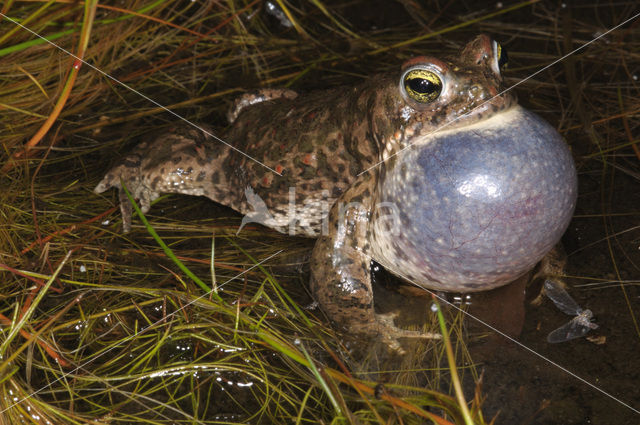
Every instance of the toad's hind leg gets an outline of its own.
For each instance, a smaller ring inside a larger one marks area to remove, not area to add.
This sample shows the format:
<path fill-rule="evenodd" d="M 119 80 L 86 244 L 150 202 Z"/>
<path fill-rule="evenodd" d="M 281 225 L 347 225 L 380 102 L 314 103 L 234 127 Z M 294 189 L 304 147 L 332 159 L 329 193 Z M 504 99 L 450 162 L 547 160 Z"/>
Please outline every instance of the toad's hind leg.
<path fill-rule="evenodd" d="M 163 193 L 178 193 L 191 195 L 206 196 L 213 200 L 233 206 L 236 197 L 242 197 L 242 192 L 235 193 L 230 190 L 222 164 L 228 153 L 228 147 L 212 140 L 212 138 L 200 130 L 192 127 L 182 127 L 174 131 L 166 133 L 150 141 L 143 141 L 105 175 L 93 191 L 99 194 L 111 188 L 119 189 L 120 207 L 123 220 L 123 231 L 128 232 L 131 228 L 132 207 L 122 187 L 123 183 L 134 198 L 139 199 L 143 213 L 148 211 L 151 203 Z"/>
<path fill-rule="evenodd" d="M 530 282 L 543 280 L 542 281 L 550 280 L 556 283 L 560 286 L 564 288 L 566 287 L 563 277 L 565 274 L 566 258 L 566 254 L 561 243 L 557 243 L 552 250 L 547 253 L 540 262 L 536 272 L 530 280 Z M 540 292 L 531 302 L 532 305 L 539 306 L 542 301 L 544 293 L 544 286 L 543 284 Z"/>

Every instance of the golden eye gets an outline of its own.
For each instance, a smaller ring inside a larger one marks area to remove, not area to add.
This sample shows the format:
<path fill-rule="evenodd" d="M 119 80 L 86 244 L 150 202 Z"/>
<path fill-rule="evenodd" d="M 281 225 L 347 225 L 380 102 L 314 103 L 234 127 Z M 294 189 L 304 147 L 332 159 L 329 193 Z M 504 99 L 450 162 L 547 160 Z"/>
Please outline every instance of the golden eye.
<path fill-rule="evenodd" d="M 501 70 L 505 69 L 508 65 L 508 55 L 506 49 L 502 48 L 500 44 L 496 42 L 496 55 L 499 69 Z"/>
<path fill-rule="evenodd" d="M 442 92 L 443 87 L 443 83 L 439 75 L 432 71 L 426 69 L 416 68 L 406 72 L 403 77 L 403 86 L 406 93 L 410 98 L 420 103 L 430 103 L 436 100 Z"/>

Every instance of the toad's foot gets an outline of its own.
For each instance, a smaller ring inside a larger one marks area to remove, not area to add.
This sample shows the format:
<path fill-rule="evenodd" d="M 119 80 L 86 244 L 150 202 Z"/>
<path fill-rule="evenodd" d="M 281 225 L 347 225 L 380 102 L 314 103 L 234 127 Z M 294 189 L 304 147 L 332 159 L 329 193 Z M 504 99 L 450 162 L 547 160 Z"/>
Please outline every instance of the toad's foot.
<path fill-rule="evenodd" d="M 566 264 L 566 254 L 560 242 L 540 261 L 539 267 L 535 275 L 531 278 L 531 282 L 540 280 L 544 282 L 549 280 L 563 288 L 567 286 L 563 279 L 565 273 L 564 269 Z M 540 293 L 531 301 L 531 305 L 538 306 L 542 303 L 543 298 L 545 294 L 545 289 L 543 284 Z"/>
<path fill-rule="evenodd" d="M 397 315 L 396 313 L 386 313 L 384 314 L 375 314 L 373 320 L 363 320 L 359 322 L 355 322 L 351 321 L 347 326 L 348 332 L 356 336 L 360 336 L 375 341 L 379 341 L 391 351 L 401 355 L 405 354 L 406 352 L 399 340 L 404 338 L 419 339 L 440 339 L 443 337 L 438 333 L 409 330 L 400 328 L 393 323 Z"/>
<path fill-rule="evenodd" d="M 440 339 L 443 337 L 439 333 L 416 331 L 398 328 L 394 323 L 397 313 L 389 313 L 385 314 L 376 314 L 376 323 L 378 334 L 382 341 L 391 349 L 401 354 L 405 353 L 398 340 L 400 338 Z"/>

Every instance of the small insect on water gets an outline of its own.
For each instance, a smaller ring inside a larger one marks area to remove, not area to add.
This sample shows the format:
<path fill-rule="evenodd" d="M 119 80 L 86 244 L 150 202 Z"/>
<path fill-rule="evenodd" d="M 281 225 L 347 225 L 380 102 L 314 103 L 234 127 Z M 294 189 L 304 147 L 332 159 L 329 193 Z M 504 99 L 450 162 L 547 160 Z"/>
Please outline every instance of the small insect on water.
<path fill-rule="evenodd" d="M 591 322 L 593 314 L 589 309 L 583 310 L 561 285 L 550 280 L 546 280 L 544 284 L 545 294 L 551 299 L 558 309 L 569 315 L 575 315 L 575 317 L 565 324 L 551 332 L 547 337 L 547 341 L 551 343 L 558 343 L 585 336 L 591 329 L 597 329 L 598 325 Z"/>

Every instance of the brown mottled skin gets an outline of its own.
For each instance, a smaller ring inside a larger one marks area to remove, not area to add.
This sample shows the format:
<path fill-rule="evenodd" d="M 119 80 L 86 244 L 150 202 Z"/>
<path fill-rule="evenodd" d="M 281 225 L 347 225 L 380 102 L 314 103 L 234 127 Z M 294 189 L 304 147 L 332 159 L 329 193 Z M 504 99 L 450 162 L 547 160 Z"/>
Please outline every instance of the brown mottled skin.
<path fill-rule="evenodd" d="M 222 138 L 239 150 L 281 174 L 276 174 L 258 163 L 193 128 L 187 128 L 141 144 L 105 176 L 94 190 L 99 193 L 113 187 L 120 188 L 121 179 L 147 212 L 150 201 L 167 192 L 206 196 L 245 215 L 253 211 L 245 195 L 245 188 L 250 188 L 263 200 L 276 222 L 268 225 L 280 231 L 290 231 L 288 213 L 291 188 L 295 188 L 295 206 L 307 206 L 291 228 L 296 234 L 318 237 L 311 259 L 311 290 L 319 304 L 332 320 L 353 332 L 382 335 L 393 346 L 396 337 L 419 335 L 395 328 L 388 318 L 381 317 L 374 312 L 370 270 L 371 259 L 387 248 L 371 237 L 371 221 L 379 219 L 374 208 L 381 175 L 393 169 L 397 157 L 388 158 L 409 144 L 418 144 L 428 134 L 449 121 L 448 129 L 461 128 L 485 119 L 515 104 L 515 98 L 508 92 L 495 96 L 502 91 L 502 80 L 493 42 L 486 36 L 479 36 L 468 44 L 454 59 L 444 60 L 428 57 L 415 58 L 405 64 L 403 69 L 422 63 L 438 68 L 446 84 L 436 101 L 425 104 L 418 103 L 403 92 L 398 73 L 377 75 L 354 87 L 321 91 L 299 96 L 290 91 L 265 90 L 241 97 L 229 114 L 233 126 Z M 120 195 L 125 231 L 130 229 L 130 206 L 126 196 Z M 327 232 L 322 232 L 322 220 L 327 216 L 320 203 L 324 200 L 330 207 Z M 372 167 L 387 158 L 380 166 Z"/>

